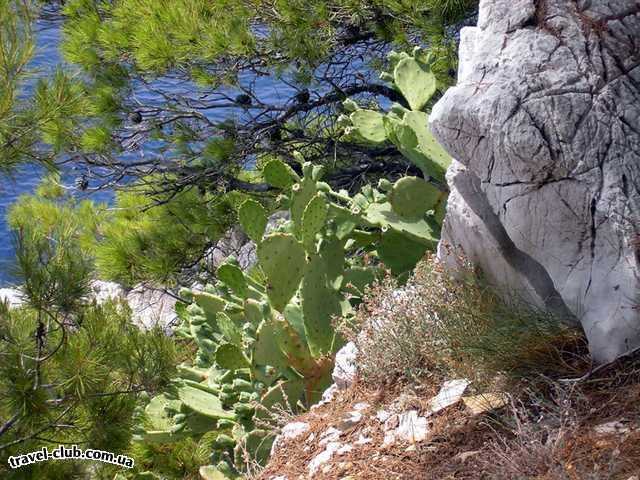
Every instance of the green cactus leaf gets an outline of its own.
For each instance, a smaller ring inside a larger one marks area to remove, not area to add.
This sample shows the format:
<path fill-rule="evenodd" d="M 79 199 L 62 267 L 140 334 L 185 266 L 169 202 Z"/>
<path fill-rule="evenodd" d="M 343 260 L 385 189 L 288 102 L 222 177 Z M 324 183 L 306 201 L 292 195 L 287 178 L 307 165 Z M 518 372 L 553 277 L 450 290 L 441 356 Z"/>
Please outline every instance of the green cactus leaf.
<path fill-rule="evenodd" d="M 216 275 L 218 279 L 226 284 L 233 292 L 235 294 L 243 299 L 247 298 L 248 294 L 248 286 L 247 281 L 241 269 L 235 265 L 226 263 L 217 268 Z"/>
<path fill-rule="evenodd" d="M 388 115 L 383 119 L 389 140 L 397 147 L 399 151 L 422 171 L 425 177 L 431 177 L 444 184 L 444 176 L 451 158 L 434 139 L 427 127 L 428 118 L 427 114 L 422 112 L 407 112 L 402 119 Z"/>
<path fill-rule="evenodd" d="M 304 372 L 313 371 L 315 367 L 315 361 L 312 356 L 308 344 L 282 315 L 276 313 L 276 317 L 272 321 L 276 341 L 282 353 L 287 357 L 288 365 L 304 375 Z"/>
<path fill-rule="evenodd" d="M 275 405 L 279 405 L 284 408 L 294 410 L 298 401 L 302 398 L 304 391 L 304 383 L 302 379 L 282 381 L 273 386 L 264 394 L 260 400 L 261 405 L 267 409 L 272 409 Z M 255 414 L 259 417 L 264 417 L 268 415 L 263 409 L 258 409 Z"/>
<path fill-rule="evenodd" d="M 364 292 L 365 288 L 370 285 L 375 281 L 375 274 L 372 268 L 354 266 L 352 267 L 344 273 L 343 285 L 343 289 L 352 293 L 359 295 Z"/>
<path fill-rule="evenodd" d="M 218 312 L 216 316 L 218 328 L 226 340 L 230 343 L 235 345 L 240 348 L 242 348 L 243 334 L 241 329 L 226 313 L 222 312 Z"/>
<path fill-rule="evenodd" d="M 299 236 L 302 228 L 304 210 L 308 204 L 315 195 L 317 191 L 317 184 L 310 176 L 304 176 L 303 180 L 292 188 L 292 198 L 290 210 L 295 234 Z"/>
<path fill-rule="evenodd" d="M 246 322 L 257 327 L 264 318 L 263 305 L 258 301 L 254 299 L 246 299 L 244 302 L 244 318 Z"/>
<path fill-rule="evenodd" d="M 163 394 L 161 394 L 152 398 L 145 408 L 145 416 L 148 422 L 149 422 L 150 430 L 157 431 L 168 431 L 173 425 L 172 416 L 167 412 L 166 406 L 173 410 L 178 410 L 181 403 L 178 399 L 170 399 Z"/>
<path fill-rule="evenodd" d="M 417 242 L 406 236 L 392 229 L 382 233 L 382 239 L 377 249 L 380 259 L 391 271 L 393 275 L 399 275 L 405 272 L 411 271 L 415 266 L 417 262 L 421 260 L 428 248 L 424 243 Z"/>
<path fill-rule="evenodd" d="M 400 233 L 406 234 L 413 240 L 423 244 L 430 248 L 436 248 L 438 237 L 433 225 L 422 219 L 418 221 L 408 221 L 399 216 L 392 208 L 388 202 L 378 204 L 373 204 L 366 210 L 366 219 L 371 223 L 379 226 L 383 228 L 390 228 Z"/>
<path fill-rule="evenodd" d="M 225 475 L 213 465 L 207 465 L 199 467 L 199 474 L 202 480 L 233 480 L 232 478 Z"/>
<path fill-rule="evenodd" d="M 278 342 L 272 321 L 265 321 L 260 324 L 257 333 L 257 337 L 253 349 L 253 353 L 252 360 L 254 365 L 271 366 L 285 368 L 289 366 L 287 358 L 281 351 L 278 345 Z"/>
<path fill-rule="evenodd" d="M 451 163 L 451 157 L 447 151 L 439 144 L 429 129 L 428 124 L 429 118 L 427 114 L 422 112 L 407 112 L 403 118 L 403 122 L 415 132 L 418 142 L 418 149 L 436 165 L 429 167 L 438 174 L 431 174 L 431 176 L 439 179 L 444 178 L 444 174 Z"/>
<path fill-rule="evenodd" d="M 267 213 L 263 206 L 257 201 L 249 199 L 242 203 L 238 211 L 238 218 L 243 230 L 251 240 L 258 244 L 262 240 L 268 220 Z"/>
<path fill-rule="evenodd" d="M 247 433 L 243 440 L 243 450 L 250 452 L 252 459 L 260 465 L 265 465 L 269 457 L 270 453 L 275 437 L 272 433 L 262 430 L 255 429 Z"/>
<path fill-rule="evenodd" d="M 306 338 L 304 329 L 304 325 L 303 314 L 302 309 L 300 305 L 299 298 L 295 297 L 294 296 L 294 300 L 289 303 L 285 308 L 282 314 L 285 319 L 294 330 L 303 342 L 306 342 Z"/>
<path fill-rule="evenodd" d="M 221 401 L 214 395 L 197 388 L 189 386 L 184 386 L 178 389 L 178 396 L 183 403 L 192 410 L 202 415 L 213 418 L 223 418 L 232 420 L 236 418 L 234 413 L 223 409 Z"/>
<path fill-rule="evenodd" d="M 394 68 L 394 83 L 401 92 L 409 104 L 412 110 L 419 111 L 424 107 L 435 92 L 437 87 L 437 82 L 434 74 L 426 65 L 422 65 L 412 57 L 401 59 Z"/>
<path fill-rule="evenodd" d="M 216 351 L 215 356 L 216 362 L 221 367 L 225 369 L 234 370 L 250 367 L 250 363 L 247 359 L 242 351 L 235 345 L 230 343 L 226 343 L 219 346 Z"/>
<path fill-rule="evenodd" d="M 198 306 L 202 308 L 208 321 L 214 325 L 216 321 L 216 314 L 224 309 L 227 302 L 222 298 L 209 292 L 194 292 L 193 294 L 194 300 Z"/>
<path fill-rule="evenodd" d="M 258 247 L 257 252 L 259 263 L 267 278 L 267 294 L 272 307 L 281 312 L 296 292 L 298 288 L 304 272 L 305 261 L 305 253 L 301 244 L 290 234 L 275 233 L 267 236 Z"/>
<path fill-rule="evenodd" d="M 353 112 L 349 117 L 352 124 L 352 131 L 355 132 L 360 139 L 373 144 L 379 144 L 384 143 L 387 139 L 386 133 L 383 122 L 383 115 L 380 113 L 372 110 L 360 109 Z"/>
<path fill-rule="evenodd" d="M 358 105 L 355 101 L 351 99 L 347 99 L 342 103 L 343 109 L 347 112 L 353 112 L 359 109 Z"/>
<path fill-rule="evenodd" d="M 211 431 L 215 429 L 217 425 L 217 418 L 214 418 L 207 416 L 199 414 L 193 413 L 186 418 L 185 425 L 185 430 L 182 430 L 186 433 L 198 435 Z"/>
<path fill-rule="evenodd" d="M 205 380 L 208 376 L 208 370 L 190 366 L 183 363 L 176 366 L 177 373 L 181 378 L 195 381 L 199 382 Z"/>
<path fill-rule="evenodd" d="M 290 166 L 279 160 L 275 159 L 267 162 L 263 167 L 262 172 L 266 182 L 270 185 L 279 188 L 284 189 L 288 188 L 296 182 L 300 180 L 299 176 L 295 172 Z"/>
<path fill-rule="evenodd" d="M 389 195 L 389 200 L 394 211 L 402 217 L 410 220 L 422 218 L 428 210 L 434 209 L 443 196 L 447 196 L 445 192 L 442 192 L 432 185 L 420 178 L 416 177 L 403 177 L 395 183 L 392 190 Z"/>
<path fill-rule="evenodd" d="M 336 236 L 332 235 L 324 238 L 320 246 L 319 253 L 321 258 L 325 264 L 326 282 L 337 289 L 336 280 L 343 275 L 345 265 L 345 248 L 344 250 L 345 241 L 340 239 Z"/>
<path fill-rule="evenodd" d="M 318 255 L 312 255 L 305 272 L 302 284 L 301 295 L 306 337 L 311 354 L 316 358 L 331 352 L 335 334 L 332 324 L 332 316 L 340 314 L 340 298 L 337 292 L 328 286 L 328 266 L 326 261 Z"/>
<path fill-rule="evenodd" d="M 320 232 L 325 225 L 328 212 L 328 203 L 326 197 L 323 193 L 318 193 L 308 203 L 304 210 L 302 220 L 302 227 L 301 231 L 303 244 L 308 251 L 315 253 L 314 250 L 316 234 Z"/>

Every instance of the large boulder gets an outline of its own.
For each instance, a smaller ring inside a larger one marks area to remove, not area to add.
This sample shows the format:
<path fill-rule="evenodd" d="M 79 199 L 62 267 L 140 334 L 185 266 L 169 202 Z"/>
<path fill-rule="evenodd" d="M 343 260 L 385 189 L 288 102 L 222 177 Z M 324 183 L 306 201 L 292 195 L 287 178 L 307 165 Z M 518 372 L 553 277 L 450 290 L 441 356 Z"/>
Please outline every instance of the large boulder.
<path fill-rule="evenodd" d="M 436 104 L 430 117 L 431 131 L 456 159 L 447 173 L 451 192 L 440 251 L 442 258 L 458 246 L 496 284 L 570 321 L 583 324 L 594 360 L 602 363 L 640 346 L 640 4 L 635 0 L 481 0 L 478 25 L 461 30 L 459 82 Z"/>

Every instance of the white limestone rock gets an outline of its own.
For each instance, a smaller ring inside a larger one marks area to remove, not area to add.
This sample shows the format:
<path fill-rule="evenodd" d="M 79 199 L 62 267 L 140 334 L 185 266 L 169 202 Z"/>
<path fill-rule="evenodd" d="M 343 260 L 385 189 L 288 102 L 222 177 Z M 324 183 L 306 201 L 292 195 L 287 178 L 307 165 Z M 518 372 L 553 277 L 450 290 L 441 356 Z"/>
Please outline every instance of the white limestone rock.
<path fill-rule="evenodd" d="M 334 455 L 343 447 L 343 444 L 339 442 L 329 442 L 321 453 L 317 455 L 309 462 L 308 466 L 309 478 L 314 478 L 321 466 L 322 466 L 331 460 Z"/>
<path fill-rule="evenodd" d="M 285 425 L 282 429 L 279 435 L 275 438 L 271 448 L 271 455 L 272 457 L 275 453 L 282 445 L 285 441 L 294 440 L 300 437 L 309 431 L 310 427 L 309 423 L 296 421 L 297 422 L 291 422 Z"/>
<path fill-rule="evenodd" d="M 175 311 L 176 298 L 170 295 L 163 290 L 143 285 L 138 285 L 127 294 L 126 299 L 132 311 L 132 322 L 143 329 L 150 329 L 158 326 L 168 333 L 170 332 L 177 321 L 177 315 Z"/>
<path fill-rule="evenodd" d="M 635 0 L 481 0 L 478 27 L 464 27 L 461 35 L 458 85 L 448 90 L 434 107 L 430 117 L 430 128 L 442 145 L 456 158 L 447 175 L 451 191 L 439 254 L 442 259 L 451 260 L 449 247 L 463 250 L 468 258 L 482 268 L 488 280 L 529 302 L 549 310 L 568 323 L 581 323 L 589 339 L 591 352 L 596 362 L 607 362 L 640 345 L 640 219 L 640 4 Z"/>
<path fill-rule="evenodd" d="M 445 382 L 436 396 L 432 398 L 429 403 L 430 413 L 433 414 L 440 412 L 446 408 L 459 402 L 470 383 L 470 381 L 466 379 L 453 379 Z"/>
<path fill-rule="evenodd" d="M 95 280 L 90 283 L 91 293 L 91 298 L 95 300 L 98 305 L 101 305 L 110 300 L 124 300 L 126 297 L 126 293 L 123 287 L 117 283 L 108 281 Z"/>
<path fill-rule="evenodd" d="M 355 381 L 357 370 L 356 360 L 358 352 L 356 345 L 352 342 L 349 342 L 337 352 L 335 359 L 335 365 L 332 374 L 332 379 L 339 389 L 345 389 L 351 386 Z"/>
<path fill-rule="evenodd" d="M 410 410 L 397 416 L 397 422 L 397 426 L 390 428 L 385 424 L 386 429 L 382 446 L 383 448 L 394 444 L 400 441 L 412 443 L 421 442 L 425 440 L 429 432 L 428 423 L 426 417 L 419 416 L 417 410 Z M 388 423 L 389 426 L 396 423 Z"/>
<path fill-rule="evenodd" d="M 21 290 L 17 288 L 0 288 L 0 302 L 6 302 L 9 308 L 18 308 L 24 304 L 24 299 Z"/>

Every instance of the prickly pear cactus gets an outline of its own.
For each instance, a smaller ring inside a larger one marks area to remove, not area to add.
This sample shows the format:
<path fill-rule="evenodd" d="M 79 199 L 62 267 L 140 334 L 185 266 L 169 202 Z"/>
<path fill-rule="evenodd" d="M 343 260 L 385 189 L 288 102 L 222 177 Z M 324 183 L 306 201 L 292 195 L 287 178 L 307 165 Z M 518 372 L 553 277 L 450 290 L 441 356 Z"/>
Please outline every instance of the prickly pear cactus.
<path fill-rule="evenodd" d="M 181 365 L 170 389 L 151 400 L 146 409 L 146 423 L 141 423 L 138 439 L 167 443 L 186 436 L 214 435 L 210 464 L 201 472 L 211 478 L 237 478 L 243 471 L 241 451 L 246 450 L 255 462 L 265 462 L 272 437 L 257 426 L 269 421 L 269 410 L 277 406 L 293 410 L 316 401 L 330 382 L 333 358 L 342 341 L 332 326 L 336 317 L 352 315 L 365 290 L 382 272 L 380 261 L 396 275 L 406 274 L 428 249 L 435 246 L 438 236 L 437 212 L 444 195 L 422 179 L 406 178 L 395 182 L 381 181 L 379 189 L 368 186 L 352 197 L 345 191 L 336 192 L 322 180 L 323 169 L 304 162 L 302 179 L 282 162 L 273 159 L 264 166 L 263 177 L 279 188 L 291 215 L 278 232 L 265 234 L 266 210 L 254 201 L 245 202 L 239 210 L 242 226 L 257 245 L 258 264 L 252 273 L 243 272 L 232 257 L 217 270 L 217 283 L 198 290 L 182 289 L 180 295 L 194 303 L 180 309 L 182 322 L 175 334 L 193 340 L 198 348 L 193 365 Z M 370 260 L 366 264 L 361 260 L 364 252 Z"/>
<path fill-rule="evenodd" d="M 296 292 L 304 272 L 305 258 L 304 250 L 301 244 L 293 235 L 276 233 L 267 236 L 260 244 L 257 252 L 259 262 L 267 277 L 267 294 L 272 305 L 277 311 L 282 311 Z"/>
<path fill-rule="evenodd" d="M 389 56 L 393 67 L 393 74 L 386 73 L 380 76 L 385 80 L 391 82 L 404 97 L 410 110 L 396 104 L 392 106 L 391 111 L 385 114 L 374 110 L 360 109 L 356 103 L 351 100 L 344 101 L 344 108 L 350 115 L 342 115 L 338 120 L 338 126 L 344 128 L 344 138 L 350 140 L 359 140 L 367 143 L 378 144 L 390 141 L 397 147 L 400 153 L 421 169 L 426 178 L 431 178 L 444 185 L 444 175 L 452 159 L 437 142 L 428 128 L 428 114 L 424 111 L 438 88 L 437 79 L 429 67 L 430 57 L 418 48 L 412 54 L 392 52 Z"/>
<path fill-rule="evenodd" d="M 393 186 L 389 194 L 389 200 L 394 211 L 402 217 L 409 219 L 422 219 L 429 210 L 435 210 L 439 202 L 446 198 L 446 193 L 441 191 L 432 185 L 420 178 L 414 177 L 405 177 L 398 180 Z"/>
<path fill-rule="evenodd" d="M 238 213 L 238 219 L 242 228 L 250 239 L 257 243 L 259 243 L 264 233 L 268 220 L 266 211 L 261 204 L 254 200 L 248 199 L 240 206 Z"/>

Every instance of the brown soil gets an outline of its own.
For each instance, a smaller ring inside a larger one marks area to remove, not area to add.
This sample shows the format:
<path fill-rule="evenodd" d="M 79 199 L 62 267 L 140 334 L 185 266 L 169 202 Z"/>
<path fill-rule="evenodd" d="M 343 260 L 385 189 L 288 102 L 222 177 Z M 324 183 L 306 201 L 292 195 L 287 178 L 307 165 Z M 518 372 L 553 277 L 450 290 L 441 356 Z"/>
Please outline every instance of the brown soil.
<path fill-rule="evenodd" d="M 387 409 L 400 394 L 409 399 L 406 407 L 423 411 L 428 401 L 438 391 L 439 385 L 421 385 L 417 393 L 407 396 L 407 389 L 400 386 L 372 387 L 360 383 L 338 394 L 332 402 L 315 409 L 295 419 L 311 424 L 308 432 L 280 448 L 259 477 L 264 480 L 283 475 L 289 480 L 308 479 L 308 463 L 326 447 L 317 444 L 321 434 L 336 423 L 358 403 L 367 402 L 371 406 L 363 412 L 363 420 L 352 429 L 343 433 L 338 441 L 354 446 L 351 451 L 334 457 L 321 467 L 314 480 L 345 479 L 405 480 L 423 479 L 444 480 L 453 479 L 620 480 L 638 480 L 640 473 L 640 358 L 577 382 L 530 382 L 510 391 L 511 405 L 489 413 L 474 416 L 460 403 L 428 419 L 430 434 L 426 441 L 414 444 L 398 444 L 382 449 L 384 435 L 383 424 L 375 417 L 378 410 Z M 599 434 L 594 427 L 614 421 L 623 426 L 621 431 Z M 360 435 L 372 439 L 371 443 L 360 445 L 354 444 Z"/>

